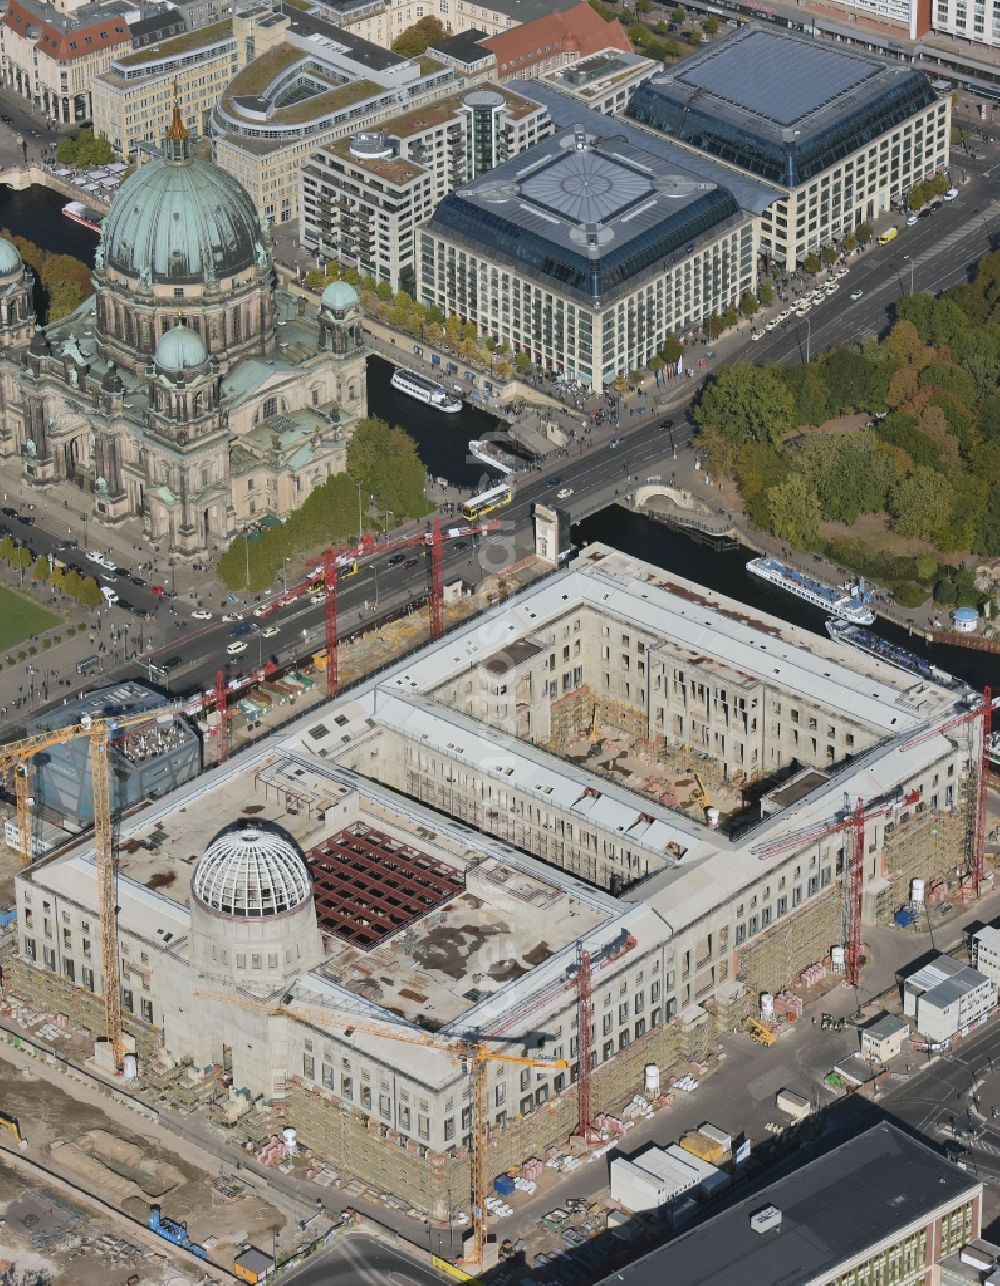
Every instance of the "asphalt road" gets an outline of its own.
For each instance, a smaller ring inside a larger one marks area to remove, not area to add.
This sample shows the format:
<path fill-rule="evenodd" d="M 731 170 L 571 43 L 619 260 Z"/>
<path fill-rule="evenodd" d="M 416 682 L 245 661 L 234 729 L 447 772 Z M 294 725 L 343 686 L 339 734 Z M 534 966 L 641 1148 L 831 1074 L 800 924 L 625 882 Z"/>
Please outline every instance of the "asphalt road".
<path fill-rule="evenodd" d="M 460 576 L 471 584 L 515 561 L 532 548 L 531 507 L 538 500 L 557 504 L 578 515 L 592 510 L 597 503 L 608 503 L 654 471 L 662 474 L 672 453 L 670 439 L 658 420 L 629 432 L 622 447 L 593 446 L 582 454 L 559 459 L 551 474 L 528 475 L 518 481 L 514 502 L 489 517 L 500 517 L 504 529 L 494 535 L 444 543 L 443 568 L 445 583 Z M 303 596 L 266 618 L 253 618 L 252 609 L 237 608 L 252 629 L 243 635 L 248 650 L 233 659 L 225 652 L 238 623 L 222 621 L 217 608 L 214 620 L 203 624 L 191 618 L 191 604 L 175 599 L 176 617 L 166 618 L 169 606 L 161 608 L 158 626 L 167 628 L 172 637 L 144 659 L 166 669 L 168 678 L 150 672 L 148 664 L 133 661 L 112 671 L 117 677 L 153 678 L 181 696 L 211 687 L 220 666 L 232 679 L 255 668 L 271 657 L 284 664 L 325 646 L 324 607 Z M 356 575 L 342 578 L 337 585 L 338 625 L 342 636 L 385 615 L 394 615 L 427 594 L 430 576 L 429 551 L 420 548 L 411 553 L 421 561 L 417 567 L 389 566 L 387 554 L 365 560 Z M 679 451 L 691 442 L 691 426 L 682 415 L 675 415 L 674 441 Z M 47 538 L 36 527 L 31 529 L 32 543 L 42 549 Z M 555 501 L 556 491 L 570 487 L 574 494 L 566 501 Z M 443 521 L 446 528 L 463 523 L 461 517 Z M 265 638 L 261 630 L 276 626 L 278 633 Z M 133 598 L 133 587 L 125 586 L 119 591 Z M 107 669 L 99 678 L 105 684 L 113 673 Z M 144 592 L 135 591 L 137 602 Z"/>
<path fill-rule="evenodd" d="M 1000 193 L 996 177 L 991 173 L 989 178 L 980 175 L 961 190 L 959 199 L 945 204 L 910 228 L 902 215 L 894 220 L 901 229 L 896 239 L 885 246 L 879 246 L 853 264 L 835 296 L 810 310 L 805 318 L 794 317 L 756 343 L 748 341 L 740 356 L 761 364 L 805 361 L 807 346 L 812 357 L 837 344 L 883 333 L 891 323 L 893 305 L 911 289 L 911 263 L 913 291 L 937 294 L 952 285 L 968 280 L 974 263 L 991 249 L 991 238 L 1000 239 L 1000 203 L 993 196 Z M 859 289 L 864 292 L 861 300 L 851 301 L 850 294 Z"/>
<path fill-rule="evenodd" d="M 328 1250 L 311 1259 L 298 1270 L 283 1279 L 288 1286 L 358 1286 L 438 1286 L 446 1279 L 430 1268 L 419 1265 L 378 1239 L 350 1232 L 334 1242 Z"/>

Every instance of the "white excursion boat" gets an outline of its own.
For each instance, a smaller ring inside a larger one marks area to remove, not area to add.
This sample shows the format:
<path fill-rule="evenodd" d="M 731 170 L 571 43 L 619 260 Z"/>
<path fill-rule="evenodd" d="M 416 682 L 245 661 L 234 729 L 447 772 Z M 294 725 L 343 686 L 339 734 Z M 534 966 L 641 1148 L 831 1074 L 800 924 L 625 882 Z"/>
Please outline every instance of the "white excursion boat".
<path fill-rule="evenodd" d="M 457 413 L 462 409 L 463 403 L 461 399 L 451 395 L 444 386 L 415 371 L 403 368 L 397 368 L 391 378 L 391 384 L 396 390 L 437 409 L 449 413 Z"/>

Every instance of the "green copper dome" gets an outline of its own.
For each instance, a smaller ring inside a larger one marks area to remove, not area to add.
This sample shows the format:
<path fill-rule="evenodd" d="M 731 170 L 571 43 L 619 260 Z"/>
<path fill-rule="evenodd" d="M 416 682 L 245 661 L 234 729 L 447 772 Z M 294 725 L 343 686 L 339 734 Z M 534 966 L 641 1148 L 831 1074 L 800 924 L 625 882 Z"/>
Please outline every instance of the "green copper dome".
<path fill-rule="evenodd" d="M 0 238 L 0 277 L 8 277 L 21 272 L 23 265 L 19 253 L 14 245 L 8 240 Z"/>
<path fill-rule="evenodd" d="M 199 367 L 207 361 L 208 353 L 200 336 L 192 329 L 179 323 L 163 335 L 157 345 L 155 353 L 155 364 L 161 370 L 172 373 L 180 373 L 186 370 Z"/>
<path fill-rule="evenodd" d="M 212 162 L 190 157 L 185 133 L 174 140 L 168 135 L 166 156 L 141 166 L 120 188 L 103 223 L 98 261 L 144 283 L 178 284 L 211 281 L 227 277 L 256 265 L 264 267 L 269 263 L 259 219 L 252 199 L 239 182 Z"/>
<path fill-rule="evenodd" d="M 333 281 L 325 287 L 321 295 L 321 306 L 336 312 L 345 312 L 359 305 L 359 296 L 355 288 L 345 281 Z"/>

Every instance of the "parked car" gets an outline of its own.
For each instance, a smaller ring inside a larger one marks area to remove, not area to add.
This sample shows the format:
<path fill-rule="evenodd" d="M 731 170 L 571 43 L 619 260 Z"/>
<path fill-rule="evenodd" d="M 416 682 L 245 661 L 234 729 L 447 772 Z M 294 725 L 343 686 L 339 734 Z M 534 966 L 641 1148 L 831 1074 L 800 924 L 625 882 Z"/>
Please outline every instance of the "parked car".
<path fill-rule="evenodd" d="M 958 198 L 959 193 L 957 188 L 952 187 L 944 194 L 943 199 L 945 201 L 952 201 Z"/>
<path fill-rule="evenodd" d="M 108 604 L 117 604 L 119 601 L 119 596 L 113 588 L 107 585 L 100 586 L 101 593 Z"/>
<path fill-rule="evenodd" d="M 261 631 L 262 637 L 267 638 L 275 637 L 279 632 L 279 626 L 272 624 L 267 626 Z"/>
<path fill-rule="evenodd" d="M 228 656 L 236 656 L 245 653 L 247 649 L 247 642 L 240 640 L 228 644 L 226 649 Z"/>
<path fill-rule="evenodd" d="M 254 628 L 251 622 L 241 621 L 234 625 L 230 632 L 231 637 L 241 637 L 250 633 Z"/>

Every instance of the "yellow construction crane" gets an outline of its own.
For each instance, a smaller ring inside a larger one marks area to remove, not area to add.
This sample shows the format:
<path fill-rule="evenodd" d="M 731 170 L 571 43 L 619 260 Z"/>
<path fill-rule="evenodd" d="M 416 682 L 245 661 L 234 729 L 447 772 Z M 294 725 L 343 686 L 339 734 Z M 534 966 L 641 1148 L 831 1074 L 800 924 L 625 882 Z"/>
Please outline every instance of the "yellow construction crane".
<path fill-rule="evenodd" d="M 491 1062 L 550 1070 L 564 1070 L 570 1067 L 568 1060 L 537 1058 L 501 1053 L 488 1048 L 484 1042 L 442 1038 L 430 1033 L 398 1030 L 388 1022 L 381 1023 L 331 1011 L 275 1005 L 245 996 L 196 990 L 197 996 L 278 1016 L 295 1018 L 322 1026 L 343 1028 L 346 1038 L 357 1031 L 401 1042 L 439 1050 L 467 1064 L 472 1077 L 472 1215 L 473 1231 L 472 1254 L 464 1257 L 463 1263 L 470 1267 L 482 1268 L 487 1240 L 487 1213 L 489 1118 L 488 1066 Z"/>
<path fill-rule="evenodd" d="M 23 866 L 29 866 L 33 856 L 30 781 L 34 757 L 50 748 L 83 738 L 88 739 L 92 779 L 98 914 L 101 926 L 105 1034 L 113 1049 L 116 1069 L 121 1069 L 124 1059 L 124 1043 L 121 1013 L 117 908 L 117 859 L 112 840 L 112 814 L 107 752 L 109 743 L 125 728 L 173 718 L 176 712 L 170 707 L 160 707 L 140 714 L 96 719 L 86 718 L 78 723 L 40 733 L 0 746 L 0 773 L 14 775 L 18 838 Z"/>
<path fill-rule="evenodd" d="M 702 808 L 708 809 L 711 805 L 711 798 L 707 790 L 699 773 L 694 769 L 693 774 L 697 789 L 697 801 Z"/>

